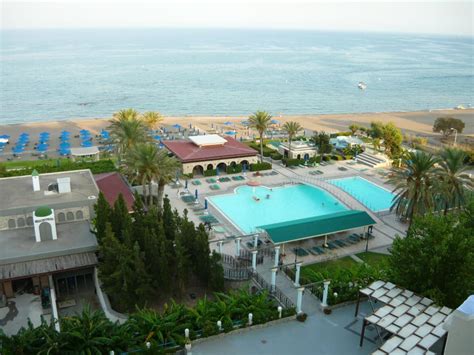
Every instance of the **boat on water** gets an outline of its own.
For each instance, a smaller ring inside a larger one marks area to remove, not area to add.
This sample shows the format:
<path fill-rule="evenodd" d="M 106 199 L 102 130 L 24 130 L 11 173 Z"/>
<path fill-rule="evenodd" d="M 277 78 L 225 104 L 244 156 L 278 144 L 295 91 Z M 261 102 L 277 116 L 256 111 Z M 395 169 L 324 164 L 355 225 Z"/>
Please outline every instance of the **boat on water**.
<path fill-rule="evenodd" d="M 365 90 L 367 88 L 367 84 L 363 82 L 359 82 L 358 84 L 358 88 L 361 90 Z"/>

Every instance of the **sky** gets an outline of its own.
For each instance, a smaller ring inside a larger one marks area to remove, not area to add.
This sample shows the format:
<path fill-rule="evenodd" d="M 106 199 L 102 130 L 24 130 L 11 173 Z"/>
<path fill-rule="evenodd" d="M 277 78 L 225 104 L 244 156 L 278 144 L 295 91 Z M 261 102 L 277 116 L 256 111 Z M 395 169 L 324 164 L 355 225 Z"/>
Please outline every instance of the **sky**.
<path fill-rule="evenodd" d="M 474 36 L 474 1 L 440 1 L 372 0 L 366 1 L 344 0 L 188 0 L 58 0 L 54 1 L 34 0 L 1 0 L 1 29 L 40 28 L 132 28 L 155 27 L 188 28 L 250 28 L 324 30 L 383 32 L 422 33 Z"/>

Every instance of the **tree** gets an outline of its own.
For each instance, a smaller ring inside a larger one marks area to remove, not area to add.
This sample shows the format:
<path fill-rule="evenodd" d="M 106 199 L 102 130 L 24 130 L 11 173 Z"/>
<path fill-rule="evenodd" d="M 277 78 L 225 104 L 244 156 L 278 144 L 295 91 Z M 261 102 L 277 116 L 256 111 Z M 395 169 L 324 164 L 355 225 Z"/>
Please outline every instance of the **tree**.
<path fill-rule="evenodd" d="M 375 150 L 378 151 L 380 150 L 381 141 L 380 138 L 373 138 L 372 143 Z"/>
<path fill-rule="evenodd" d="M 395 209 L 397 215 L 407 218 L 411 224 L 414 216 L 422 215 L 432 210 L 434 205 L 434 191 L 432 190 L 435 174 L 434 166 L 439 159 L 428 153 L 419 151 L 408 153 L 401 164 L 406 168 L 396 170 L 389 182 L 395 185 L 394 191 L 396 195 L 392 203 L 391 210 Z"/>
<path fill-rule="evenodd" d="M 437 215 L 428 215 L 415 218 L 406 238 L 397 237 L 392 246 L 389 261 L 392 281 L 399 285 L 431 298 L 441 304 L 456 309 L 468 296 L 474 292 L 474 254 L 474 229 L 463 224 L 458 215 L 441 216 Z"/>
<path fill-rule="evenodd" d="M 143 113 L 143 114 L 141 118 L 149 129 L 153 130 L 161 123 L 163 119 L 162 115 L 158 112 L 154 111 L 150 111 Z"/>
<path fill-rule="evenodd" d="M 263 138 L 264 132 L 268 129 L 271 124 L 271 118 L 272 116 L 268 113 L 264 111 L 257 111 L 249 117 L 249 127 L 255 129 L 259 133 L 260 147 L 260 159 L 263 163 Z"/>
<path fill-rule="evenodd" d="M 122 241 L 124 241 L 130 236 L 131 230 L 131 225 L 132 221 L 126 204 L 122 194 L 120 193 L 117 199 L 114 204 L 113 208 L 110 214 L 110 220 L 112 227 L 114 233 L 116 237 Z"/>
<path fill-rule="evenodd" d="M 450 148 L 447 148 L 440 153 L 441 160 L 439 164 L 440 167 L 439 184 L 440 199 L 443 204 L 445 214 L 447 214 L 449 208 L 460 208 L 466 204 L 466 188 L 474 189 L 474 183 L 467 172 L 468 166 L 464 164 L 466 158 L 466 154 L 462 150 Z"/>
<path fill-rule="evenodd" d="M 453 132 L 455 129 L 458 133 L 462 133 L 463 129 L 465 128 L 465 124 L 462 120 L 451 117 L 440 117 L 435 120 L 433 127 L 433 131 L 437 133 L 442 133 L 445 138 L 448 138 Z"/>
<path fill-rule="evenodd" d="M 321 154 L 327 154 L 331 153 L 333 148 L 331 144 L 329 143 L 330 139 L 330 138 L 329 134 L 328 134 L 323 131 L 319 132 L 315 132 L 312 138 L 311 139 L 318 148 L 318 152 Z"/>
<path fill-rule="evenodd" d="M 125 109 L 127 110 L 122 110 L 114 114 L 114 118 L 110 122 L 109 130 L 110 129 L 112 141 L 116 144 L 117 149 L 117 153 L 120 159 L 127 151 L 127 150 L 136 144 L 141 142 L 145 142 L 150 139 L 147 135 L 147 127 L 144 121 L 139 118 L 138 112 L 132 109 Z"/>
<path fill-rule="evenodd" d="M 350 124 L 352 125 L 348 125 L 350 126 L 348 127 L 352 134 L 352 135 L 356 135 L 355 134 L 361 127 L 359 125 L 355 124 Z"/>
<path fill-rule="evenodd" d="M 383 136 L 383 129 L 384 125 L 382 122 L 378 121 L 374 121 L 370 123 L 370 126 L 369 133 L 372 138 L 377 138 L 381 139 Z"/>
<path fill-rule="evenodd" d="M 287 133 L 288 135 L 289 147 L 289 151 L 291 151 L 291 143 L 294 136 L 298 134 L 298 132 L 302 130 L 302 129 L 301 125 L 297 122 L 293 121 L 289 121 L 284 123 L 283 128 Z"/>
<path fill-rule="evenodd" d="M 161 210 L 163 201 L 164 191 L 165 186 L 175 178 L 177 173 L 181 167 L 181 163 L 177 159 L 173 157 L 169 157 L 165 151 L 161 150 L 158 155 L 157 158 L 158 175 L 157 178 L 158 182 L 157 195 L 157 200 L 158 209 Z"/>
<path fill-rule="evenodd" d="M 403 139 L 402 133 L 401 133 L 400 129 L 395 126 L 392 122 L 390 122 L 383 126 L 382 133 L 382 137 L 384 141 L 385 153 L 389 156 L 395 155 L 400 152 Z"/>
<path fill-rule="evenodd" d="M 110 218 L 111 210 L 110 206 L 103 193 L 101 191 L 98 197 L 97 202 L 94 206 L 95 216 L 94 223 L 96 232 L 95 233 L 97 240 L 99 241 L 105 236 L 106 226 Z"/>
<path fill-rule="evenodd" d="M 220 261 L 222 257 L 214 250 L 210 259 L 209 276 L 208 284 L 211 289 L 215 291 L 224 291 L 224 272 L 223 267 Z"/>

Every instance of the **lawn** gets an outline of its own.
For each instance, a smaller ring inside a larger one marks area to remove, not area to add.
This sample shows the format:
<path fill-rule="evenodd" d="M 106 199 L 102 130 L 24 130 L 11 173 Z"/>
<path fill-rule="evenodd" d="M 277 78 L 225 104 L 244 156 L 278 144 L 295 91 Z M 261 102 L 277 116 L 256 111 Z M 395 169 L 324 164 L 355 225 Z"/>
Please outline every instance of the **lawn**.
<path fill-rule="evenodd" d="M 347 256 L 342 258 L 328 261 L 309 265 L 301 268 L 302 275 L 308 274 L 312 271 L 317 272 L 326 272 L 331 273 L 338 269 L 348 269 L 353 267 L 357 265 L 357 261 L 356 263 L 351 257 Z"/>
<path fill-rule="evenodd" d="M 379 253 L 371 252 L 364 252 L 362 253 L 356 255 L 356 256 L 363 260 L 366 263 L 374 267 L 379 267 L 384 266 L 387 261 L 388 257 L 388 255 Z"/>

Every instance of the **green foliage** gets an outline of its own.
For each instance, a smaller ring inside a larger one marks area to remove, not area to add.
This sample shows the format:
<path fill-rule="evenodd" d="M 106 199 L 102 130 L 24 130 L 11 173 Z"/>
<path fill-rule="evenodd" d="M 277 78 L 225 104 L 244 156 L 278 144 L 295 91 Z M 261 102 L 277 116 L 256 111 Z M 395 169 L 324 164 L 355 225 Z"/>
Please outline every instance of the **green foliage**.
<path fill-rule="evenodd" d="M 102 240 L 105 236 L 106 226 L 110 218 L 112 212 L 110 206 L 102 192 L 100 192 L 98 198 L 97 202 L 94 206 L 95 216 L 94 223 L 96 232 L 95 233 L 98 241 Z"/>
<path fill-rule="evenodd" d="M 433 127 L 433 131 L 438 133 L 442 133 L 445 138 L 446 138 L 455 132 L 454 131 L 456 129 L 458 133 L 462 133 L 463 129 L 465 128 L 465 124 L 462 120 L 451 117 L 440 117 L 435 120 Z"/>
<path fill-rule="evenodd" d="M 336 155 L 332 155 L 331 158 L 333 160 L 340 161 L 344 160 L 344 157 L 338 154 L 334 154 Z"/>
<path fill-rule="evenodd" d="M 438 303 L 456 309 L 468 296 L 474 292 L 474 258 L 474 230 L 471 217 L 464 213 L 460 215 L 449 215 L 445 216 L 431 215 L 416 218 L 409 230 L 406 238 L 397 237 L 393 244 L 389 261 L 392 281 L 401 286 L 422 294 L 433 299 Z"/>
<path fill-rule="evenodd" d="M 217 174 L 217 170 L 215 169 L 209 169 L 204 171 L 204 176 L 208 177 L 211 176 L 216 176 Z"/>
<path fill-rule="evenodd" d="M 304 159 L 292 159 L 284 158 L 283 160 L 284 164 L 288 167 L 291 166 L 295 166 L 304 165 L 305 162 Z"/>
<path fill-rule="evenodd" d="M 257 111 L 250 116 L 248 120 L 250 128 L 255 129 L 259 133 L 260 147 L 261 161 L 263 164 L 263 158 L 264 154 L 263 149 L 263 136 L 265 131 L 270 127 L 271 123 L 271 116 L 268 112 L 262 111 Z"/>
<path fill-rule="evenodd" d="M 352 136 L 353 135 L 360 129 L 360 126 L 356 124 L 350 124 L 352 125 L 348 125 L 350 126 L 348 127 L 351 132 Z"/>
<path fill-rule="evenodd" d="M 226 170 L 227 174 L 241 173 L 243 169 L 242 165 L 241 164 L 237 164 L 234 166 L 230 166 L 232 165 L 227 166 Z"/>
<path fill-rule="evenodd" d="M 283 156 L 283 155 L 277 152 L 273 152 L 271 155 L 271 159 L 274 160 L 282 160 Z"/>
<path fill-rule="evenodd" d="M 0 166 L 0 177 L 11 177 L 16 176 L 31 175 L 33 170 L 36 169 L 40 174 L 47 173 L 66 171 L 72 171 L 77 170 L 90 169 L 93 174 L 96 174 L 108 172 L 112 172 L 117 170 L 112 160 L 98 160 L 100 161 L 86 162 L 76 162 L 68 161 L 66 162 L 62 161 L 59 165 L 50 163 L 43 165 L 38 165 L 22 169 L 14 170 L 7 170 L 3 168 L 1 163 Z"/>
<path fill-rule="evenodd" d="M 250 171 L 257 171 L 268 170 L 272 168 L 272 164 L 267 162 L 260 162 L 262 163 L 258 163 L 250 164 Z"/>
<path fill-rule="evenodd" d="M 323 131 L 320 132 L 315 132 L 315 133 L 311 139 L 318 148 L 318 152 L 321 154 L 328 154 L 332 152 L 333 148 L 333 146 L 329 143 L 330 137 L 331 136 Z"/>
<path fill-rule="evenodd" d="M 275 152 L 275 150 L 266 146 L 263 146 L 263 155 L 264 157 L 268 157 Z M 250 142 L 252 143 L 248 143 L 248 146 L 258 151 L 260 151 L 260 145 L 254 142 Z"/>

